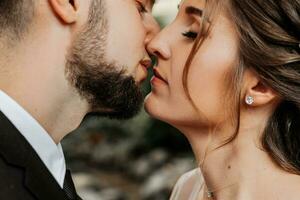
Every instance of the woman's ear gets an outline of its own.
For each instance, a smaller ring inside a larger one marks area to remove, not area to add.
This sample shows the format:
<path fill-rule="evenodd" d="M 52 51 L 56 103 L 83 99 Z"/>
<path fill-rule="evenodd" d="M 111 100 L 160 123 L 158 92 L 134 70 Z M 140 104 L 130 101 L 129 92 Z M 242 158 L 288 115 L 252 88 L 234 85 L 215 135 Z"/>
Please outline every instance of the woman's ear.
<path fill-rule="evenodd" d="M 245 92 L 243 96 L 244 100 L 243 99 L 244 105 L 256 107 L 263 106 L 269 104 L 274 101 L 278 99 L 278 96 L 272 88 L 263 83 L 259 76 L 257 74 L 250 70 L 246 70 L 244 76 L 244 86 Z"/>
<path fill-rule="evenodd" d="M 56 15 L 60 18 L 61 21 L 67 24 L 70 24 L 76 22 L 77 18 L 77 14 L 78 6 L 79 5 L 78 0 L 49 0 L 51 6 Z"/>

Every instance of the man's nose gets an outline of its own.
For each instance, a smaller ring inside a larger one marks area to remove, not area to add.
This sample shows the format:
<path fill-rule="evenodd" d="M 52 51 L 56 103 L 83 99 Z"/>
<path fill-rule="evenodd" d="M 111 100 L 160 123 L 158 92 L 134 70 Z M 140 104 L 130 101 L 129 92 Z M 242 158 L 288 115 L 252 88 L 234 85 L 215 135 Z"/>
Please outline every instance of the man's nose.
<path fill-rule="evenodd" d="M 151 17 L 146 20 L 145 20 L 144 24 L 146 29 L 146 31 L 145 46 L 147 46 L 152 39 L 159 33 L 161 29 L 158 23 L 154 18 L 152 15 Z"/>

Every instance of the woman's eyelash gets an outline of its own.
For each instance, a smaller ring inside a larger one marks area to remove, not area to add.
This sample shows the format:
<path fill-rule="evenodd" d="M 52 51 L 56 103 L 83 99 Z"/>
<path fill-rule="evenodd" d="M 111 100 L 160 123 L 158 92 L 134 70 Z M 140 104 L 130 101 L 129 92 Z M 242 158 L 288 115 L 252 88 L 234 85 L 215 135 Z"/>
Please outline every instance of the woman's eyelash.
<path fill-rule="evenodd" d="M 182 33 L 183 36 L 191 39 L 196 39 L 198 35 L 198 33 L 196 32 L 189 31 Z"/>

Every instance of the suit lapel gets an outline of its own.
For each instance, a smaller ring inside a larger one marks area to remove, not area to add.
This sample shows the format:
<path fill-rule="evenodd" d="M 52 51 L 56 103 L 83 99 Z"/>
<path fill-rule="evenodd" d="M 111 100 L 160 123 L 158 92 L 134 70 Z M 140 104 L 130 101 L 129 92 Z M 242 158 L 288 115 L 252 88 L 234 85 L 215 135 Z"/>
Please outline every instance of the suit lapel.
<path fill-rule="evenodd" d="M 61 188 L 32 147 L 22 135 L 4 115 L 1 111 L 0 114 L 0 153 L 5 159 L 9 164 L 21 167 L 25 169 L 25 187 L 35 196 L 39 199 L 48 200 L 53 200 L 68 199 L 65 193 Z"/>

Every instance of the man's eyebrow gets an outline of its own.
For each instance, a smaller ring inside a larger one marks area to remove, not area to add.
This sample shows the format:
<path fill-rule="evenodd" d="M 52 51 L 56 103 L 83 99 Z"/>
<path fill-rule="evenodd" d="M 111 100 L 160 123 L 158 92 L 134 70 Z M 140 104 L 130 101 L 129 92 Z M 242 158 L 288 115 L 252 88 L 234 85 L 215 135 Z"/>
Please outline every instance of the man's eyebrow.
<path fill-rule="evenodd" d="M 203 15 L 203 10 L 200 9 L 192 6 L 187 6 L 185 9 L 186 14 L 192 15 L 196 15 L 200 17 Z"/>
<path fill-rule="evenodd" d="M 152 8 L 154 4 L 155 4 L 156 0 L 150 0 L 151 6 Z"/>

